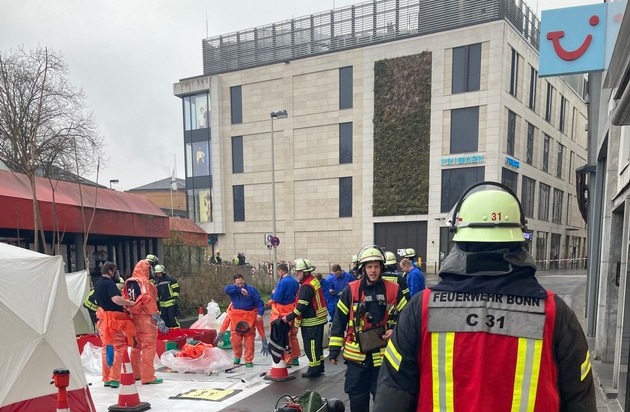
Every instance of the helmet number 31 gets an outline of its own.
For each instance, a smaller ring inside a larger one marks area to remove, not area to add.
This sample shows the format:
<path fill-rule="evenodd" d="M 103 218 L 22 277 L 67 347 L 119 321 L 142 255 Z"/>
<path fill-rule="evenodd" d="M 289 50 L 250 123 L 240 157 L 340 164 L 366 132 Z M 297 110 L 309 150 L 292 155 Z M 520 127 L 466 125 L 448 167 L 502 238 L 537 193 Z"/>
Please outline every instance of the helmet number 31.
<path fill-rule="evenodd" d="M 494 221 L 498 221 L 502 220 L 502 216 L 501 212 L 493 212 L 491 215 L 491 220 Z"/>

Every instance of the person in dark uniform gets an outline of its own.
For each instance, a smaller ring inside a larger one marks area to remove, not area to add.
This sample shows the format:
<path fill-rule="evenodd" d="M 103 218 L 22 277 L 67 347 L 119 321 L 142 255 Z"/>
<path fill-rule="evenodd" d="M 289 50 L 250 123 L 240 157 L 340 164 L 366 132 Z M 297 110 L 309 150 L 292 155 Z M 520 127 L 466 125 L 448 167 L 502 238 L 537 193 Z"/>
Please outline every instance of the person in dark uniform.
<path fill-rule="evenodd" d="M 295 261 L 295 274 L 300 284 L 300 288 L 298 292 L 296 308 L 289 314 L 284 316 L 282 319 L 286 324 L 295 320 L 295 324 L 300 326 L 303 340 L 303 344 L 304 350 L 309 360 L 309 366 L 307 371 L 301 375 L 309 378 L 323 375 L 325 368 L 324 362 L 323 347 L 324 326 L 328 321 L 328 313 L 322 288 L 318 280 L 312 273 L 315 269 L 310 260 L 300 258 Z"/>
<path fill-rule="evenodd" d="M 336 365 L 343 348 L 343 357 L 347 366 L 345 375 L 344 390 L 349 396 L 351 412 L 369 411 L 370 395 L 375 393 L 378 374 L 387 340 L 391 334 L 398 312 L 402 310 L 407 302 L 398 284 L 382 279 L 385 257 L 382 251 L 375 245 L 364 247 L 358 255 L 359 269 L 361 273 L 360 279 L 349 283 L 339 299 L 332 324 L 329 345 L 329 357 L 332 363 Z"/>
<path fill-rule="evenodd" d="M 177 280 L 168 274 L 163 265 L 157 264 L 154 269 L 158 298 L 158 302 L 160 311 L 160 315 L 168 328 L 180 328 L 177 316 L 179 309 L 178 304 L 180 293 L 180 288 Z"/>
<path fill-rule="evenodd" d="M 401 273 L 397 271 L 397 264 L 396 257 L 394 253 L 390 251 L 385 251 L 385 259 L 384 272 L 382 278 L 391 282 L 397 283 L 401 289 L 406 299 L 409 300 L 409 289 L 406 281 L 404 277 Z"/>
<path fill-rule="evenodd" d="M 526 223 L 520 202 L 510 189 L 496 182 L 482 182 L 469 188 L 459 199 L 449 220 L 455 244 L 441 267 L 439 284 L 413 297 L 403 312 L 386 349 L 385 362 L 380 370 L 374 412 L 427 410 L 470 411 L 596 412 L 595 391 L 587 341 L 575 314 L 560 297 L 542 287 L 535 278 L 536 264 L 523 246 Z"/>

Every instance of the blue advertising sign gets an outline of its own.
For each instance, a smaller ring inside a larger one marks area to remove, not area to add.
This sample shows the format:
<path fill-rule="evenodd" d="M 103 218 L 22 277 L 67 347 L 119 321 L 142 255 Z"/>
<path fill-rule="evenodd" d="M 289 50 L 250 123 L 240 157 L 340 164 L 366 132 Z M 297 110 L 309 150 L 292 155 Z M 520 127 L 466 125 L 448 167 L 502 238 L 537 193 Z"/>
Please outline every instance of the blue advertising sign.
<path fill-rule="evenodd" d="M 589 72 L 604 70 L 606 47 L 607 3 L 550 10 L 543 10 L 542 17 L 540 43 L 540 56 L 539 73 L 540 77 Z"/>

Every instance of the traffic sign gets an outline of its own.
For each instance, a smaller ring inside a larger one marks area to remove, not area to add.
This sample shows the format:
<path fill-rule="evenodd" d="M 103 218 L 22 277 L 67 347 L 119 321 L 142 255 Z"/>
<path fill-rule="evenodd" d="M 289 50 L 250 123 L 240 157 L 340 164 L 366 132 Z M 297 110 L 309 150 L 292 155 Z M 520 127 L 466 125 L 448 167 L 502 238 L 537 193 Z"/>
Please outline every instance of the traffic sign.
<path fill-rule="evenodd" d="M 270 242 L 273 247 L 277 247 L 280 243 L 280 241 L 278 237 L 275 236 L 271 238 Z"/>

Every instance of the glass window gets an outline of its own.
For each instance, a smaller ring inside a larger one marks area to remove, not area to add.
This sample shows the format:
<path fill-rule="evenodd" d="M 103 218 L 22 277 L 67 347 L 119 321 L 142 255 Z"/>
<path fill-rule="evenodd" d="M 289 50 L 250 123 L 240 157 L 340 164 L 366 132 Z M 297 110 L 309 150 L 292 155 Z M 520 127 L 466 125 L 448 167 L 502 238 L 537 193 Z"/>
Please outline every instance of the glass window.
<path fill-rule="evenodd" d="M 562 179 L 563 159 L 564 147 L 562 144 L 558 143 L 557 163 L 556 172 L 556 177 Z"/>
<path fill-rule="evenodd" d="M 353 140 L 352 129 L 353 125 L 351 121 L 347 123 L 339 123 L 339 164 L 352 163 L 353 161 Z"/>
<path fill-rule="evenodd" d="M 539 185 L 538 220 L 547 221 L 549 220 L 549 209 L 550 193 L 551 187 L 541 182 Z"/>
<path fill-rule="evenodd" d="M 451 110 L 451 124 L 450 147 L 450 154 L 470 152 L 474 152 L 478 150 L 479 109 L 479 106 Z"/>
<path fill-rule="evenodd" d="M 195 200 L 197 197 L 194 190 L 187 190 L 187 198 L 188 214 L 188 218 L 196 222 L 198 222 L 198 220 L 196 216 L 198 216 L 198 213 L 194 212 L 199 209 L 195 209 Z"/>
<path fill-rule="evenodd" d="M 546 172 L 548 172 L 549 164 L 549 158 L 550 142 L 550 138 L 549 136 L 545 134 L 544 137 L 543 149 L 543 153 L 542 170 Z"/>
<path fill-rule="evenodd" d="M 352 217 L 352 177 L 340 177 L 339 180 L 339 217 Z"/>
<path fill-rule="evenodd" d="M 568 101 L 561 95 L 560 96 L 560 107 L 559 122 L 558 127 L 560 132 L 565 132 L 565 118 Z"/>
<path fill-rule="evenodd" d="M 553 93 L 554 89 L 552 85 L 548 82 L 547 83 L 547 89 L 545 113 L 545 120 L 549 122 L 550 123 L 552 123 L 552 119 L 553 99 Z"/>
<path fill-rule="evenodd" d="M 523 175 L 522 179 L 521 202 L 523 210 L 524 215 L 529 218 L 533 218 L 534 214 L 535 185 L 536 181 Z"/>
<path fill-rule="evenodd" d="M 476 183 L 483 182 L 485 175 L 485 167 L 473 167 L 471 168 L 466 168 L 448 169 L 442 170 L 441 204 L 441 212 L 449 212 L 455 205 L 459 198 L 467 188 Z"/>
<path fill-rule="evenodd" d="M 535 130 L 535 126 L 530 123 L 528 123 L 527 146 L 526 159 L 526 163 L 532 165 L 533 163 L 534 148 Z"/>
<path fill-rule="evenodd" d="M 517 192 L 517 185 L 518 173 L 512 170 L 506 168 L 502 168 L 502 178 L 501 183 L 511 189 L 514 194 L 518 193 Z"/>
<path fill-rule="evenodd" d="M 569 183 L 572 184 L 574 179 L 575 172 L 574 167 L 574 162 L 575 164 L 574 157 L 575 155 L 573 151 L 570 151 L 569 162 Z"/>
<path fill-rule="evenodd" d="M 572 225 L 571 214 L 571 206 L 573 205 L 573 201 L 572 194 L 568 194 L 567 203 L 566 226 L 567 225 Z"/>
<path fill-rule="evenodd" d="M 245 221 L 245 206 L 244 189 L 244 185 L 233 185 L 233 203 L 234 217 L 234 221 Z"/>
<path fill-rule="evenodd" d="M 184 126 L 186 131 L 192 130 L 191 129 L 191 104 L 190 97 L 186 97 L 183 99 L 184 111 Z"/>
<path fill-rule="evenodd" d="M 234 86 L 230 88 L 231 108 L 231 124 L 238 124 L 242 123 L 242 89 L 240 85 L 238 86 Z"/>
<path fill-rule="evenodd" d="M 345 109 L 353 107 L 353 66 L 343 67 L 339 69 L 339 109 Z"/>
<path fill-rule="evenodd" d="M 531 110 L 535 111 L 536 105 L 537 83 L 538 74 L 537 70 L 530 66 L 530 80 L 529 99 L 528 106 Z"/>
<path fill-rule="evenodd" d="M 453 50 L 452 67 L 452 94 L 465 92 L 476 91 L 480 89 L 481 46 L 481 43 L 454 48 Z"/>
<path fill-rule="evenodd" d="M 516 131 L 516 114 L 510 110 L 508 110 L 508 119 L 507 142 L 507 152 L 510 156 L 514 156 L 515 137 Z"/>
<path fill-rule="evenodd" d="M 243 173 L 244 169 L 243 162 L 243 136 L 232 136 L 232 169 L 233 173 Z"/>
<path fill-rule="evenodd" d="M 193 176 L 206 176 L 210 175 L 210 153 L 209 142 L 194 142 L 192 145 L 193 152 L 192 155 L 192 166 Z"/>
<path fill-rule="evenodd" d="M 193 164 L 192 147 L 192 143 L 187 143 L 185 148 L 186 160 L 185 158 L 186 166 L 186 176 L 189 177 L 193 176 L 192 170 Z"/>
<path fill-rule="evenodd" d="M 519 59 L 519 55 L 513 47 L 511 50 L 511 62 L 510 81 L 510 85 L 509 92 L 512 96 L 517 97 L 518 83 Z"/>
<path fill-rule="evenodd" d="M 552 222 L 555 223 L 561 223 L 562 221 L 563 202 L 564 192 L 558 189 L 554 189 L 553 195 L 553 199 Z"/>
<path fill-rule="evenodd" d="M 193 129 L 200 129 L 209 127 L 209 121 L 208 98 L 208 94 L 203 94 L 201 95 L 194 96 L 194 105 L 195 111 L 193 114 L 193 118 L 195 119 L 195 123 L 193 123 Z"/>
<path fill-rule="evenodd" d="M 196 204 L 198 204 L 199 215 L 198 222 L 203 223 L 213 222 L 213 208 L 212 193 L 212 189 L 208 188 L 204 189 L 197 190 L 198 194 L 198 199 Z"/>

